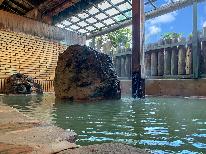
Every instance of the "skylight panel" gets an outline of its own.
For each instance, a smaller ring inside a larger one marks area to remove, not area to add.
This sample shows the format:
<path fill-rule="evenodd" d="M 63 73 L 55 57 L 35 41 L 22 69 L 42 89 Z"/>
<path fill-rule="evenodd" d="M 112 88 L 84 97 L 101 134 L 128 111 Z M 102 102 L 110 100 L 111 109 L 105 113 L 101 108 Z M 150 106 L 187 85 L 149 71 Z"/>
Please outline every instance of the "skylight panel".
<path fill-rule="evenodd" d="M 86 13 L 82 13 L 77 16 L 83 19 L 88 17 L 89 15 Z"/>
<path fill-rule="evenodd" d="M 86 22 L 82 21 L 76 24 L 80 25 L 79 26 L 83 27 L 88 25 Z"/>
<path fill-rule="evenodd" d="M 88 32 L 84 29 L 80 29 L 79 32 L 81 33 L 85 33 Z"/>
<path fill-rule="evenodd" d="M 121 21 L 126 19 L 126 17 L 122 15 L 117 15 L 119 16 L 115 16 L 115 18 L 117 21 Z"/>
<path fill-rule="evenodd" d="M 114 4 L 117 4 L 123 2 L 125 0 L 112 0 L 110 1 Z"/>
<path fill-rule="evenodd" d="M 92 26 L 89 26 L 85 28 L 90 31 L 92 31 L 96 29 Z"/>
<path fill-rule="evenodd" d="M 113 5 L 111 5 L 106 1 L 100 4 L 98 4 L 98 7 L 102 9 L 103 10 L 104 10 L 112 6 Z"/>
<path fill-rule="evenodd" d="M 74 31 L 70 28 L 64 28 L 69 31 Z"/>
<path fill-rule="evenodd" d="M 73 29 L 75 30 L 80 28 L 80 27 L 76 25 L 73 25 L 69 27 Z"/>
<path fill-rule="evenodd" d="M 100 23 L 97 23 L 93 25 L 99 28 L 104 27 L 104 24 Z"/>
<path fill-rule="evenodd" d="M 72 23 L 66 20 L 65 20 L 61 23 L 66 26 L 67 26 L 71 24 L 72 24 Z"/>
<path fill-rule="evenodd" d="M 106 11 L 106 13 L 110 15 L 111 16 L 115 14 L 118 14 L 120 12 L 114 8 L 111 9 Z"/>
<path fill-rule="evenodd" d="M 106 18 L 107 17 L 104 13 L 100 13 L 95 16 L 95 17 L 101 20 Z"/>
<path fill-rule="evenodd" d="M 118 7 L 120 11 L 124 11 L 132 8 L 130 4 L 127 2 L 125 3 L 118 6 Z"/>
<path fill-rule="evenodd" d="M 132 11 L 131 10 L 124 13 L 128 18 L 130 18 L 132 17 Z"/>
<path fill-rule="evenodd" d="M 100 11 L 96 8 L 94 7 L 92 7 L 88 12 L 93 15 L 94 14 L 95 14 Z"/>
<path fill-rule="evenodd" d="M 78 22 L 80 19 L 76 17 L 72 17 L 71 20 L 73 22 Z"/>
<path fill-rule="evenodd" d="M 103 22 L 108 25 L 115 23 L 115 21 L 111 19 L 106 19 L 108 20 L 104 20 Z"/>
<path fill-rule="evenodd" d="M 98 21 L 94 18 L 92 17 L 85 20 L 90 23 L 94 23 Z"/>

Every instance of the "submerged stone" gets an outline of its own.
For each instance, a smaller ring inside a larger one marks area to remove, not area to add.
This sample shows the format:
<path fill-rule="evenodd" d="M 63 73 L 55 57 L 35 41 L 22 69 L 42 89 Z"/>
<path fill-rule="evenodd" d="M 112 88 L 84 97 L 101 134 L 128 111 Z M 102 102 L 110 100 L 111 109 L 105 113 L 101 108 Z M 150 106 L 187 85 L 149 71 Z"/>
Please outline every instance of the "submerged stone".
<path fill-rule="evenodd" d="M 103 53 L 98 52 L 86 46 L 72 45 L 65 50 L 61 55 L 60 53 L 55 72 L 54 87 L 55 95 L 57 98 L 81 101 L 82 100 L 93 100 L 114 99 L 121 99 L 120 81 L 119 81 L 113 65 L 111 57 Z"/>
<path fill-rule="evenodd" d="M 32 77 L 19 73 L 15 74 L 14 74 L 10 76 L 7 80 L 7 84 L 5 86 L 5 90 L 4 88 L 3 93 L 8 94 L 30 94 L 32 93 L 43 94 L 43 90 L 40 84 L 39 84 L 35 82 L 34 81 Z"/>

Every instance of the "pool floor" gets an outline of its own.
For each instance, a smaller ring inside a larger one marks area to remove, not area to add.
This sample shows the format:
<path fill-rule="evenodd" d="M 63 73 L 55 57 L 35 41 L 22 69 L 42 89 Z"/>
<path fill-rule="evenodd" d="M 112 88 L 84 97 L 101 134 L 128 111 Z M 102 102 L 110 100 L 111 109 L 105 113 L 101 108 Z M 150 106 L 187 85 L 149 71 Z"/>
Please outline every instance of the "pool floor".
<path fill-rule="evenodd" d="M 78 135 L 77 144 L 83 145 L 87 145 L 99 143 L 116 142 L 124 143 L 141 148 L 150 149 L 154 153 L 206 153 L 206 100 L 202 99 L 176 98 L 167 98 L 151 97 L 141 100 L 124 97 L 121 100 L 77 103 L 73 102 L 63 101 L 56 100 L 53 94 L 45 94 L 41 96 L 30 95 L 26 96 L 0 96 L 0 101 L 1 105 L 8 105 L 16 108 L 21 112 L 29 116 L 34 117 L 37 119 L 52 123 L 65 129 L 73 129 Z"/>

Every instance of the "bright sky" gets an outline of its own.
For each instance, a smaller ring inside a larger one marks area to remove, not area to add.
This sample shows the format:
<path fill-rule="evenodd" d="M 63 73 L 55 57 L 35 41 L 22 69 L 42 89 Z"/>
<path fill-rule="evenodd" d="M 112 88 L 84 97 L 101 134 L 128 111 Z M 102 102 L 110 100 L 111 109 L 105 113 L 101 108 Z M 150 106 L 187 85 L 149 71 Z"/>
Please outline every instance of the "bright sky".
<path fill-rule="evenodd" d="M 160 39 L 161 35 L 167 32 L 171 32 L 182 33 L 186 38 L 192 31 L 192 6 L 185 8 L 168 14 L 155 18 L 151 20 L 146 21 L 145 26 L 145 32 L 146 44 L 149 43 L 158 41 Z M 202 3 L 199 3 L 198 6 L 198 27 L 201 32 L 204 25 L 206 28 L 206 2 Z"/>

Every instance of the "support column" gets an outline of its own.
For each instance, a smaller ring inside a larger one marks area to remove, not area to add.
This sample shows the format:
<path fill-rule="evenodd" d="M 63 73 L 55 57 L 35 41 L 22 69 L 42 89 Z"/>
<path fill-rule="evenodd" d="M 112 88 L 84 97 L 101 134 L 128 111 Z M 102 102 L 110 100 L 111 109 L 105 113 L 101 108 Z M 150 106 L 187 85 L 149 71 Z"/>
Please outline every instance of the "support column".
<path fill-rule="evenodd" d="M 141 34 L 142 34 L 144 19 L 144 0 L 133 0 L 132 3 L 132 97 L 135 98 L 143 98 L 145 93 L 144 92 L 144 79 L 141 78 L 141 73 L 140 56 L 143 49 L 142 47 L 143 45 L 143 39 Z"/>
<path fill-rule="evenodd" d="M 197 15 L 197 0 L 194 0 L 193 3 L 193 33 L 192 44 L 193 64 L 193 77 L 197 79 L 199 76 L 199 57 L 198 42 L 198 29 L 197 22 L 198 24 Z"/>

